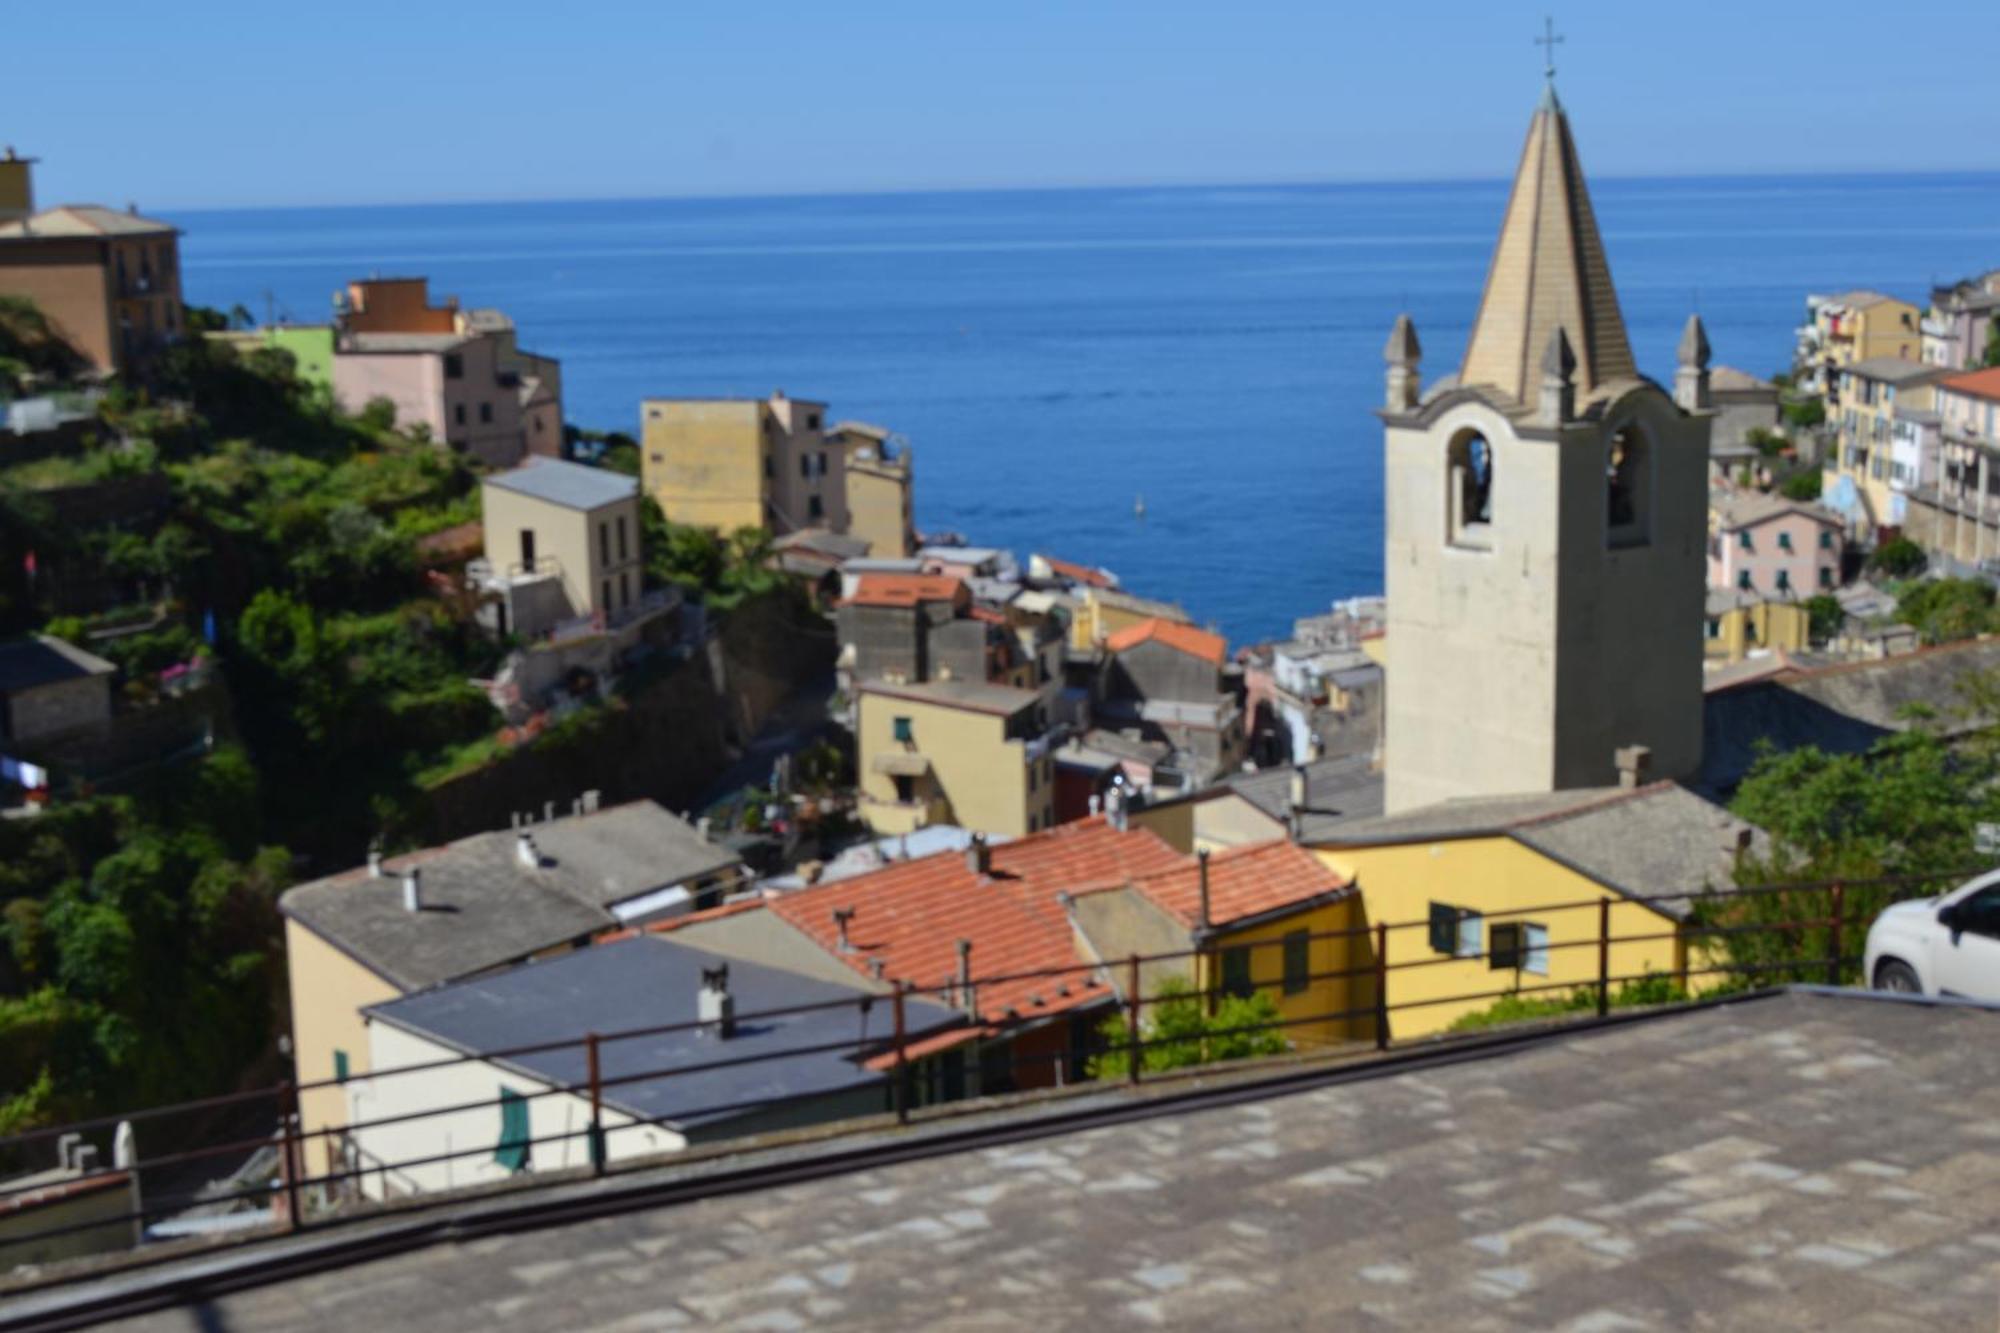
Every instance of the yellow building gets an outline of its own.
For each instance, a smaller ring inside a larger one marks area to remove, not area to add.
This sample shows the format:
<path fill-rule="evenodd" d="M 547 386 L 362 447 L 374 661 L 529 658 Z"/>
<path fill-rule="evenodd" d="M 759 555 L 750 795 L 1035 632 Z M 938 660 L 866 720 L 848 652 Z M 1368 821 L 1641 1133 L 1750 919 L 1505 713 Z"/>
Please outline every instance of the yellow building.
<path fill-rule="evenodd" d="M 1808 322 L 1798 330 L 1798 351 L 1803 386 L 1835 399 L 1841 395 L 1837 376 L 1841 368 L 1877 359 L 1921 361 L 1923 348 L 1921 312 L 1912 304 L 1872 290 L 1857 290 L 1830 296 L 1808 297 Z"/>
<path fill-rule="evenodd" d="M 1755 650 L 1803 651 L 1810 644 L 1810 614 L 1802 602 L 1767 599 L 1754 592 L 1712 589 L 1707 596 L 1704 635 L 1705 665 L 1713 667 L 1741 662 Z"/>
<path fill-rule="evenodd" d="M 844 455 L 848 534 L 868 542 L 868 554 L 875 558 L 908 558 L 917 548 L 912 495 L 913 453 L 907 444 L 896 442 L 884 428 L 858 422 L 841 422 L 833 428 L 830 438 Z"/>
<path fill-rule="evenodd" d="M 1071 646 L 1080 651 L 1089 651 L 1123 630 L 1134 628 L 1153 618 L 1181 624 L 1192 623 L 1186 611 L 1178 605 L 1145 599 L 1112 589 L 1087 587 L 1073 597 L 1070 636 Z"/>
<path fill-rule="evenodd" d="M 1647 786 L 1457 799 L 1383 818 L 1348 822 L 1314 837 L 1314 851 L 1358 889 L 1365 925 L 1388 924 L 1386 957 L 1391 1036 L 1400 1040 L 1443 1031 L 1459 1018 L 1490 1008 L 1502 994 L 1558 999 L 1598 980 L 1600 924 L 1609 925 L 1608 971 L 1614 986 L 1655 973 L 1685 980 L 1696 989 L 1714 984 L 1686 933 L 1693 896 L 1730 885 L 1738 850 L 1750 845 L 1753 828 L 1674 783 Z"/>
<path fill-rule="evenodd" d="M 894 835 L 930 824 L 953 823 L 985 834 L 1017 837 L 1050 827 L 1054 821 L 1054 767 L 1046 698 L 1039 692 L 966 678 L 915 683 L 863 682 L 859 691 L 856 727 L 861 816 L 877 835 Z"/>
<path fill-rule="evenodd" d="M 1844 366 L 1838 370 L 1838 405 L 1831 418 L 1836 434 L 1823 465 L 1822 500 L 1844 514 L 1852 531 L 1871 537 L 1880 528 L 1900 528 L 1906 523 L 1907 496 L 1926 482 L 1921 441 L 1927 430 L 1934 434 L 1936 382 L 1951 373 L 1948 369 L 1896 357 L 1881 357 Z"/>
<path fill-rule="evenodd" d="M 839 533 L 847 530 L 843 452 L 824 433 L 824 404 L 775 394 L 764 400 L 645 399 L 642 404 L 641 482 L 670 521 L 728 533 L 742 527 L 765 527 L 778 534 L 820 527 Z"/>
<path fill-rule="evenodd" d="M 572 618 L 595 617 L 611 623 L 630 613 L 643 596 L 643 551 L 636 488 L 631 478 L 607 470 L 556 459 L 534 458 L 521 468 L 486 477 L 481 490 L 486 586 L 500 597 L 505 617 L 501 630 L 531 637 Z"/>
<path fill-rule="evenodd" d="M 1244 996 L 1261 991 L 1275 1002 L 1287 1041 L 1308 1046 L 1373 1037 L 1373 1021 L 1366 1002 L 1354 1003 L 1357 976 L 1365 987 L 1369 945 L 1354 929 L 1360 920 L 1359 900 L 1347 879 L 1295 844 L 1280 840 L 1200 856 L 1199 862 L 1073 893 L 1067 907 L 1087 954 L 1111 965 L 1132 954 L 1193 953 L 1193 957 L 1142 965 L 1140 985 L 1149 997 L 1171 976 L 1186 981 L 1198 992 Z"/>

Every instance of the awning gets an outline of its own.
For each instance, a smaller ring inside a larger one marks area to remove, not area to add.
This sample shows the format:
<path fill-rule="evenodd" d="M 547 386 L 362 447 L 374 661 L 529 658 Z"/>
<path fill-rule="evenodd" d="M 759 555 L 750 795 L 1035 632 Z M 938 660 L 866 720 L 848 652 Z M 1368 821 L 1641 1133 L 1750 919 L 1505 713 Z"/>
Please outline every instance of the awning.
<path fill-rule="evenodd" d="M 893 776 L 912 777 L 922 776 L 930 771 L 929 761 L 919 753 L 899 752 L 875 756 L 870 765 L 875 773 Z"/>

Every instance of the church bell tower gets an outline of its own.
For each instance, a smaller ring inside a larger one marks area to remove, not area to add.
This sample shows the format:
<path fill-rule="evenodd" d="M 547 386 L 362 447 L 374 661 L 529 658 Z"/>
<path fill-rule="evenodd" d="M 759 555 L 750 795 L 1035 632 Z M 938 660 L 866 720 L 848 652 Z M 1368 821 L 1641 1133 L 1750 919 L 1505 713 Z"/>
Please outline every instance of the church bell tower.
<path fill-rule="evenodd" d="M 1532 120 L 1460 372 L 1424 389 L 1417 333 L 1406 315 L 1397 320 L 1386 350 L 1385 566 L 1390 657 L 1386 688 L 1386 804 L 1391 813 L 1453 798 L 1615 785 L 1623 769 L 1647 779 L 1690 776 L 1700 760 L 1708 438 L 1706 339 L 1695 320 L 1681 342 L 1682 371 L 1673 396 L 1637 372 L 1569 125 L 1551 81 Z"/>

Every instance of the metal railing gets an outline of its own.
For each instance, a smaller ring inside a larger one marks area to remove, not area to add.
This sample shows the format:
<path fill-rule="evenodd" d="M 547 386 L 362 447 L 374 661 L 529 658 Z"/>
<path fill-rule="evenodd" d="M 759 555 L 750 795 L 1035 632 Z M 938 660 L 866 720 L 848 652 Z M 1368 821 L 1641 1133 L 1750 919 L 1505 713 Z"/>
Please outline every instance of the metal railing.
<path fill-rule="evenodd" d="M 878 1119 L 904 1125 L 967 1097 L 1120 1080 L 1134 1086 L 1165 1072 L 1148 1064 L 1149 1052 L 1163 1052 L 1169 1067 L 1213 1067 L 1223 1040 L 1268 1033 L 1282 1047 L 1344 1052 L 1390 1049 L 1399 1014 L 1425 1037 L 1444 1027 L 1436 1011 L 1509 1000 L 1556 1000 L 1548 1009 L 1606 1016 L 1631 985 L 1666 982 L 1676 997 L 1699 1003 L 1749 986 L 1796 981 L 1837 984 L 1855 977 L 1857 928 L 1887 903 L 1948 887 L 1963 875 L 1770 884 L 1692 898 L 1685 894 L 1602 896 L 1454 916 L 1451 951 L 1434 950 L 1436 918 L 1388 921 L 950 980 L 930 987 L 899 980 L 886 992 L 736 1014 L 737 1026 L 771 1025 L 844 1010 L 856 1014 L 856 1034 L 736 1054 L 718 1037 L 712 1059 L 606 1073 L 606 1049 L 651 1037 L 715 1033 L 716 1023 L 696 1020 L 601 1032 L 243 1091 L 0 1136 L 0 1154 L 22 1159 L 75 1134 L 87 1140 L 129 1124 L 135 1141 L 169 1118 L 237 1113 L 264 1104 L 276 1129 L 181 1147 L 112 1168 L 144 1177 L 213 1162 L 229 1165 L 274 1146 L 280 1163 L 274 1181 L 198 1196 L 203 1205 L 247 1203 L 271 1208 L 275 1230 L 295 1231 L 365 1214 L 401 1180 L 404 1193 L 421 1193 L 422 1170 L 516 1151 L 524 1165 L 543 1147 L 584 1143 L 582 1168 L 600 1177 L 614 1168 L 610 1139 L 623 1133 L 794 1109 L 798 1126 L 852 1121 L 848 1106 L 815 1116 L 815 1092 L 731 1096 L 651 1114 L 621 1101 L 620 1090 L 792 1060 L 836 1056 L 880 1075 Z M 353 1120 L 308 1124 L 300 1106 L 312 1094 L 378 1093 L 385 1083 L 485 1065 L 523 1106 L 566 1096 L 589 1110 L 581 1126 L 537 1134 L 505 1136 L 497 1092 Z M 474 1147 L 438 1142 L 412 1155 L 389 1159 L 369 1145 L 380 1131 L 474 1113 L 493 1113 L 495 1126 Z M 147 1221 L 188 1207 L 183 1198 L 0 1237 L 0 1267 L 15 1262 L 25 1246 L 116 1227 L 141 1234 Z M 1396 979 L 1434 969 L 1482 965 L 1500 984 L 1416 988 L 1396 999 Z M 1339 944 L 1337 966 L 1301 972 L 1254 966 L 1260 952 Z M 1537 946 L 1496 952 L 1492 926 L 1564 920 Z M 1273 991 L 1283 997 L 1274 1016 L 1216 1026 L 1227 1001 Z M 1668 965 L 1615 971 L 1614 953 L 1634 945 L 1663 945 Z M 1196 1006 L 1206 1018 L 1196 1032 L 1160 1030 L 1159 1011 L 1169 1005 Z M 531 1058 L 581 1053 L 584 1077 L 565 1081 Z M 1048 983 L 1005 1009 L 982 1011 L 981 1000 L 1036 981 Z M 1614 932 L 1613 913 L 1635 906 L 1657 915 L 1643 930 Z M 0 1185 L 0 1212 L 51 1184 L 40 1180 Z M 955 1012 L 951 1020 L 912 1024 L 911 1004 L 923 1000 Z M 1758 958 L 1730 944 L 1741 939 L 1775 940 L 1785 955 Z M 1459 948 L 1462 915 L 1477 915 L 1483 925 L 1479 947 Z M 1576 950 L 1590 961 L 1557 981 L 1553 958 Z M 1227 986 L 1223 954 L 1238 950 L 1249 965 Z M 1146 991 L 1149 969 L 1187 978 Z M 889 1009 L 888 1031 L 871 1033 L 869 1018 L 878 1006 Z M 627 1155 L 620 1166 L 659 1164 L 661 1152 Z M 1534 954 L 1546 963 L 1546 981 L 1522 964 Z M 314 1144 L 325 1161 L 318 1173 L 306 1166 Z M 1022 1042 L 1053 1031 L 1058 1041 Z M 382 1196 L 365 1195 L 371 1177 Z"/>

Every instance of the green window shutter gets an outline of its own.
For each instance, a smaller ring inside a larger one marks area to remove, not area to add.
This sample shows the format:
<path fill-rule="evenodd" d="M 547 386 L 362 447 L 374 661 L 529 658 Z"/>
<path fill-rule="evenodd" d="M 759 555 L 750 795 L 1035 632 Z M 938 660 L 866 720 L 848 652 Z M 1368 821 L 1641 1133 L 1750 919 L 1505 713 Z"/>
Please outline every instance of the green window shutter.
<path fill-rule="evenodd" d="M 1288 995 L 1301 993 L 1307 989 L 1310 981 L 1310 932 L 1303 930 L 1287 933 L 1283 942 L 1283 992 Z"/>
<path fill-rule="evenodd" d="M 913 727 L 911 718 L 898 716 L 893 719 L 893 737 L 896 742 L 908 744 L 913 742 Z"/>
<path fill-rule="evenodd" d="M 1250 952 L 1247 947 L 1239 946 L 1223 950 L 1221 956 L 1222 985 L 1224 993 L 1231 996 L 1247 997 L 1253 993 Z"/>
<path fill-rule="evenodd" d="M 1521 966 L 1522 942 L 1522 927 L 1517 924 L 1505 924 L 1497 923 L 1492 926 L 1489 962 L 1491 970 L 1509 970 Z"/>
<path fill-rule="evenodd" d="M 333 1053 L 333 1077 L 338 1082 L 344 1083 L 350 1077 L 350 1067 L 348 1054 L 343 1050 L 335 1049 Z"/>
<path fill-rule="evenodd" d="M 1429 911 L 1429 943 L 1433 952 L 1450 955 L 1457 952 L 1457 910 L 1447 905 L 1432 902 Z"/>
<path fill-rule="evenodd" d="M 521 1171 L 529 1165 L 532 1148 L 528 1100 L 521 1094 L 502 1087 L 499 1094 L 499 1104 L 501 1116 L 500 1134 L 494 1161 L 511 1171 Z"/>

